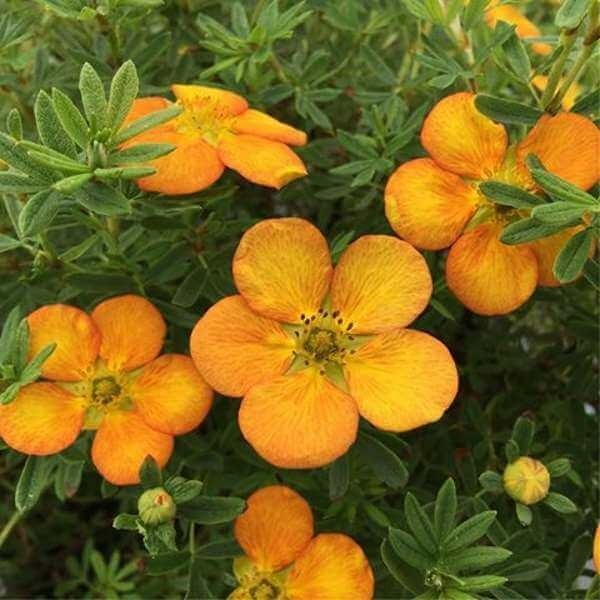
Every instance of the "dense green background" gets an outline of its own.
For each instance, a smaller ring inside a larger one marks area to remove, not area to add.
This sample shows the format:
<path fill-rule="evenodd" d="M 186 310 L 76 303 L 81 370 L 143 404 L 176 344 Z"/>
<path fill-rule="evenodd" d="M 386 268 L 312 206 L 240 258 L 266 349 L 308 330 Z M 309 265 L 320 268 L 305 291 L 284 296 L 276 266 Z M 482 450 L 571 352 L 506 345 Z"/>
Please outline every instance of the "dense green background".
<path fill-rule="evenodd" d="M 120 233 L 115 237 L 104 221 L 76 204 L 64 201 L 49 230 L 30 239 L 29 247 L 0 253 L 0 320 L 18 303 L 24 313 L 46 303 L 61 301 L 89 308 L 102 299 L 127 290 L 145 294 L 160 307 L 169 323 L 167 349 L 187 352 L 189 332 L 200 315 L 219 298 L 234 291 L 230 271 L 231 256 L 244 229 L 261 218 L 298 214 L 317 223 L 329 240 L 336 257 L 350 240 L 364 233 L 392 233 L 384 217 L 382 198 L 386 179 L 400 162 L 424 154 L 417 138 L 423 117 L 436 100 L 455 91 L 474 89 L 534 106 L 532 92 L 493 40 L 491 30 L 477 17 L 469 32 L 475 57 L 463 52 L 461 35 L 436 18 L 435 2 L 322 0 L 267 2 L 180 0 L 0 0 L 0 124 L 14 107 L 22 116 L 25 138 L 36 140 L 33 106 L 38 90 L 58 87 L 79 103 L 77 87 L 81 65 L 88 61 L 108 83 L 120 64 L 131 58 L 137 66 L 142 95 L 167 95 L 171 82 L 220 84 L 246 96 L 251 104 L 309 133 L 310 143 L 299 151 L 311 174 L 278 192 L 253 185 L 230 172 L 209 190 L 189 197 L 169 198 L 140 194 L 132 183 L 117 183 L 131 202 L 132 214 L 120 218 Z M 318 530 L 347 532 L 363 545 L 376 574 L 378 598 L 412 597 L 382 564 L 379 548 L 389 525 L 406 528 L 403 503 L 408 490 L 426 505 L 449 476 L 457 483 L 460 519 L 482 510 L 472 499 L 477 495 L 499 514 L 494 543 L 510 548 L 514 557 L 493 572 L 514 574 L 501 594 L 481 597 L 582 598 L 585 592 L 569 590 L 591 551 L 590 537 L 576 538 L 593 532 L 598 515 L 597 293 L 589 277 L 559 289 L 538 290 L 524 308 L 504 318 L 480 318 L 464 310 L 446 290 L 443 275 L 444 253 L 425 253 L 436 284 L 432 305 L 414 326 L 432 332 L 449 346 L 460 367 L 461 385 L 458 398 L 441 422 L 402 436 L 387 435 L 364 426 L 360 443 L 332 469 L 281 472 L 259 459 L 241 437 L 236 420 L 238 401 L 219 398 L 201 430 L 179 439 L 167 471 L 204 481 L 204 494 L 245 497 L 262 485 L 281 480 L 303 494 L 314 508 Z M 88 464 L 80 480 L 51 483 L 39 502 L 16 526 L 0 551 L 0 597 L 183 596 L 190 582 L 185 568 L 162 578 L 147 574 L 148 556 L 138 535 L 110 527 L 119 512 L 134 512 L 139 489 L 117 490 L 106 485 Z M 563 516 L 544 506 L 536 507 L 530 528 L 518 524 L 514 503 L 503 494 L 483 493 L 477 477 L 486 470 L 502 471 L 506 461 L 503 447 L 518 416 L 528 414 L 537 427 L 531 454 L 547 462 L 563 456 L 571 460 L 572 470 L 551 488 L 573 499 L 579 511 Z M 0 526 L 14 511 L 13 495 L 25 458 L 4 448 L 0 455 Z M 233 584 L 230 559 L 199 561 L 195 566 L 217 598 L 228 594 Z M 536 1 L 519 3 L 554 44 L 559 33 L 553 23 L 557 3 Z M 26 198 L 6 193 L 0 209 L 0 233 L 14 237 L 10 216 Z M 195 528 L 195 544 L 230 538 L 231 524 Z M 528 52 L 534 68 L 546 73 L 553 62 Z M 589 67 L 584 78 L 588 91 L 597 79 L 597 67 Z M 188 523 L 177 522 L 180 546 L 187 544 Z M 527 130 L 525 125 L 509 126 L 515 140 Z M 116 566 L 130 565 L 115 584 Z M 409 471 L 407 483 L 398 456 Z M 461 2 L 448 2 L 458 14 Z M 103 561 L 114 563 L 107 574 Z"/>

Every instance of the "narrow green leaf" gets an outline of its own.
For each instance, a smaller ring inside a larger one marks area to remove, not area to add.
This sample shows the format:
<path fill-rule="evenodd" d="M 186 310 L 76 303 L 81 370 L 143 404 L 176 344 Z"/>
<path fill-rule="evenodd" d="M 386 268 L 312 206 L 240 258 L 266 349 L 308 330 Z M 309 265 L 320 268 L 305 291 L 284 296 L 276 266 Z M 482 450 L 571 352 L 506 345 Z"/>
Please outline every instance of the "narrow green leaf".
<path fill-rule="evenodd" d="M 390 573 L 398 582 L 410 592 L 416 595 L 424 591 L 423 578 L 418 571 L 407 565 L 401 560 L 399 555 L 394 551 L 389 541 L 385 538 L 380 547 L 380 551 L 383 562 Z"/>
<path fill-rule="evenodd" d="M 58 181 L 53 184 L 53 189 L 59 192 L 67 194 L 71 193 L 85 185 L 93 177 L 93 173 L 83 173 L 70 176 Z"/>
<path fill-rule="evenodd" d="M 346 493 L 348 489 L 350 480 L 350 468 L 348 454 L 345 454 L 332 463 L 328 469 L 329 491 L 329 497 L 332 501 L 343 497 Z"/>
<path fill-rule="evenodd" d="M 112 525 L 113 528 L 119 530 L 138 531 L 139 516 L 137 515 L 121 513 L 114 518 Z"/>
<path fill-rule="evenodd" d="M 570 499 L 563 495 L 554 492 L 550 492 L 542 502 L 557 512 L 564 514 L 571 514 L 576 513 L 578 509 L 576 505 Z"/>
<path fill-rule="evenodd" d="M 29 237 L 37 234 L 47 229 L 52 222 L 59 210 L 62 199 L 61 195 L 52 190 L 39 192 L 30 198 L 19 215 L 19 227 L 25 237 Z"/>
<path fill-rule="evenodd" d="M 56 114 L 62 126 L 72 140 L 81 148 L 85 149 L 89 139 L 89 129 L 87 123 L 79 110 L 68 96 L 58 89 L 53 88 L 52 93 L 52 103 Z"/>
<path fill-rule="evenodd" d="M 94 213 L 106 216 L 114 216 L 128 214 L 131 210 L 128 199 L 119 191 L 100 182 L 92 182 L 74 192 L 76 200 L 86 208 Z"/>
<path fill-rule="evenodd" d="M 490 0 L 470 0 L 465 6 L 462 18 L 463 28 L 465 32 L 470 30 L 480 22 L 483 18 L 486 7 Z"/>
<path fill-rule="evenodd" d="M 388 537 L 392 547 L 398 556 L 402 560 L 411 566 L 421 570 L 430 568 L 435 563 L 434 558 L 426 553 L 417 542 L 413 536 L 403 530 L 390 527 Z"/>
<path fill-rule="evenodd" d="M 485 511 L 470 518 L 458 526 L 450 533 L 444 545 L 447 553 L 453 552 L 467 546 L 483 537 L 495 519 L 496 515 L 496 511 Z"/>
<path fill-rule="evenodd" d="M 527 506 L 518 502 L 515 505 L 516 514 L 519 521 L 523 526 L 529 526 L 532 522 L 533 518 L 533 514 L 530 508 Z"/>
<path fill-rule="evenodd" d="M 552 478 L 558 478 L 563 476 L 567 474 L 571 469 L 571 461 L 567 458 L 558 458 L 546 464 L 546 467 Z"/>
<path fill-rule="evenodd" d="M 570 30 L 578 26 L 584 17 L 591 0 L 563 0 L 559 9 L 556 14 L 554 21 L 556 27 Z"/>
<path fill-rule="evenodd" d="M 497 204 L 519 208 L 531 208 L 537 206 L 542 202 L 541 198 L 518 187 L 495 181 L 487 181 L 479 184 L 479 190 L 488 198 Z"/>
<path fill-rule="evenodd" d="M 598 202 L 594 197 L 578 187 L 555 175 L 542 168 L 530 167 L 531 174 L 533 178 L 543 190 L 557 201 L 564 201 L 568 202 L 579 203 L 590 208 L 598 208 Z M 528 165 L 532 164 L 528 160 Z"/>
<path fill-rule="evenodd" d="M 581 575 L 589 558 L 592 553 L 592 537 L 588 534 L 583 534 L 575 539 L 570 545 L 566 563 L 563 570 L 562 579 L 563 589 L 568 590 L 572 589 L 573 584 L 577 578 Z"/>
<path fill-rule="evenodd" d="M 443 542 L 454 527 L 456 515 L 457 503 L 456 488 L 453 478 L 448 478 L 439 490 L 436 499 L 434 511 L 434 523 L 436 535 L 439 542 Z"/>
<path fill-rule="evenodd" d="M 499 492 L 503 491 L 503 487 L 502 478 L 499 474 L 493 471 L 484 471 L 479 477 L 479 481 L 481 485 L 486 491 L 495 492 Z"/>
<path fill-rule="evenodd" d="M 521 81 L 528 82 L 531 76 L 531 64 L 526 50 L 519 36 L 513 31 L 512 35 L 506 39 L 502 46 L 504 54 L 511 69 L 514 73 Z"/>
<path fill-rule="evenodd" d="M 16 140 L 4 133 L 0 131 L 0 159 L 4 161 L 17 170 L 25 174 L 29 175 L 34 179 L 42 184 L 52 180 L 52 172 L 47 169 L 42 167 L 34 162 Z"/>
<path fill-rule="evenodd" d="M 109 168 L 99 168 L 95 169 L 94 174 L 97 177 L 101 179 L 135 179 L 152 175 L 156 173 L 156 169 L 152 167 L 111 167 Z"/>
<path fill-rule="evenodd" d="M 6 118 L 6 129 L 10 136 L 17 140 L 21 140 L 23 136 L 23 127 L 21 115 L 17 109 L 13 107 L 9 112 Z"/>
<path fill-rule="evenodd" d="M 177 476 L 168 479 L 164 484 L 164 487 L 172 497 L 174 502 L 179 505 L 190 501 L 197 497 L 201 493 L 203 485 L 201 481 L 197 480 L 186 480 L 181 477 Z"/>
<path fill-rule="evenodd" d="M 150 454 L 144 459 L 139 472 L 141 485 L 145 489 L 150 489 L 162 486 L 162 476 L 160 468 L 154 458 Z"/>
<path fill-rule="evenodd" d="M 52 343 L 42 348 L 25 367 L 20 374 L 20 383 L 25 384 L 30 383 L 37 379 L 41 374 L 41 368 L 44 363 L 52 354 L 56 348 L 56 343 Z"/>
<path fill-rule="evenodd" d="M 245 509 L 245 503 L 243 499 L 232 497 L 218 497 L 200 496 L 178 508 L 178 514 L 188 519 L 197 523 L 209 525 L 230 522 Z"/>
<path fill-rule="evenodd" d="M 104 86 L 101 79 L 95 70 L 90 64 L 86 62 L 81 69 L 79 81 L 79 88 L 84 109 L 85 114 L 89 122 L 95 124 L 97 130 L 104 128 L 106 126 L 108 105 L 106 98 Z"/>
<path fill-rule="evenodd" d="M 600 107 L 600 88 L 597 88 L 582 97 L 579 97 L 571 109 L 571 112 L 574 112 L 582 114 L 593 114 L 597 113 Z"/>
<path fill-rule="evenodd" d="M 73 142 L 63 127 L 55 112 L 52 100 L 48 94 L 42 89 L 38 94 L 34 107 L 34 112 L 38 134 L 43 144 L 67 156 L 72 158 L 76 157 L 76 148 Z"/>
<path fill-rule="evenodd" d="M 590 254 L 590 250 L 593 239 L 593 232 L 590 227 L 579 232 L 569 239 L 556 258 L 553 268 L 553 273 L 560 283 L 566 283 L 575 280 L 581 273 Z"/>
<path fill-rule="evenodd" d="M 556 225 L 562 225 L 567 226 L 581 219 L 585 213 L 589 211 L 589 206 L 562 201 L 557 201 L 534 208 L 531 215 L 540 222 L 545 224 Z"/>
<path fill-rule="evenodd" d="M 17 248 L 22 245 L 21 241 L 20 241 L 9 236 L 3 235 L 5 234 L 0 234 L 0 253 L 6 252 Z"/>
<path fill-rule="evenodd" d="M 495 121 L 508 124 L 523 124 L 532 125 L 536 123 L 543 114 L 541 110 L 519 103 L 484 94 L 478 94 L 475 100 L 475 104 L 478 110 Z"/>
<path fill-rule="evenodd" d="M 26 461 L 16 486 L 15 495 L 15 506 L 21 513 L 31 509 L 35 506 L 48 482 L 50 474 L 56 463 L 56 457 L 29 456 Z"/>
<path fill-rule="evenodd" d="M 508 578 L 512 582 L 526 582 L 538 580 L 545 574 L 549 567 L 549 565 L 543 561 L 531 559 L 525 559 L 510 565 L 502 569 L 502 574 Z"/>
<path fill-rule="evenodd" d="M 408 479 L 408 471 L 402 460 L 389 448 L 383 443 L 376 438 L 361 431 L 358 442 L 357 447 L 360 456 L 371 468 L 377 477 L 388 485 L 394 488 L 398 488 L 404 486 Z"/>
<path fill-rule="evenodd" d="M 513 554 L 510 550 L 504 548 L 489 546 L 472 546 L 447 556 L 447 560 L 452 566 L 454 572 L 469 572 L 479 570 L 506 560 Z"/>
<path fill-rule="evenodd" d="M 507 578 L 505 577 L 494 575 L 479 575 L 481 576 L 463 577 L 461 578 L 462 582 L 460 589 L 472 592 L 481 592 L 496 588 L 506 583 Z"/>
<path fill-rule="evenodd" d="M 21 309 L 19 305 L 16 305 L 9 313 L 5 320 L 0 337 L 0 364 L 4 364 L 8 359 L 11 353 L 12 347 L 17 343 L 17 332 L 21 318 Z"/>
<path fill-rule="evenodd" d="M 119 129 L 130 110 L 139 90 L 139 82 L 136 68 L 133 62 L 130 60 L 124 63 L 119 69 L 113 78 L 111 82 L 107 111 L 107 124 L 115 131 Z"/>
<path fill-rule="evenodd" d="M 511 438 L 517 445 L 520 453 L 520 455 L 528 455 L 533 439 L 535 432 L 535 424 L 533 420 L 527 417 L 519 417 L 516 421 L 513 427 Z"/>
<path fill-rule="evenodd" d="M 37 192 L 44 189 L 45 185 L 38 182 L 28 176 L 12 172 L 0 171 L 0 192 L 5 192 L 19 194 L 25 193 L 27 194 Z"/>
<path fill-rule="evenodd" d="M 159 125 L 167 122 L 179 115 L 183 110 L 181 106 L 174 104 L 167 108 L 150 114 L 134 121 L 114 136 L 113 145 L 119 145 L 131 138 L 141 133 Z"/>
<path fill-rule="evenodd" d="M 533 218 L 527 218 L 515 222 L 505 227 L 501 235 L 500 240 L 504 243 L 510 245 L 520 244 L 532 241 L 552 235 L 563 229 L 562 226 L 543 224 Z"/>
<path fill-rule="evenodd" d="M 421 506 L 413 494 L 409 492 L 405 495 L 404 510 L 408 525 L 418 543 L 430 554 L 436 556 L 438 549 L 438 544 L 436 534 L 430 520 Z"/>
<path fill-rule="evenodd" d="M 167 155 L 177 147 L 171 144 L 139 144 L 120 151 L 110 155 L 110 165 L 116 165 L 145 162 Z"/>

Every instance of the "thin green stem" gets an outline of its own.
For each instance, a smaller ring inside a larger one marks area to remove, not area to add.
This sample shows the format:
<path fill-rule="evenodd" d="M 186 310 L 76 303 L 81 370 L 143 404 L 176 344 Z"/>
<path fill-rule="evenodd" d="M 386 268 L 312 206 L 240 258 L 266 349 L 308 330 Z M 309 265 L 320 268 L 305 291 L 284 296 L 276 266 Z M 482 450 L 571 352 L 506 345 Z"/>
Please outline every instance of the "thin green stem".
<path fill-rule="evenodd" d="M 580 73 L 583 69 L 593 53 L 593 45 L 589 45 L 585 46 L 575 63 L 564 79 L 559 90 L 554 97 L 551 104 L 548 108 L 550 112 L 555 112 L 559 110 L 561 103 L 571 86 L 575 81 Z"/>
<path fill-rule="evenodd" d="M 546 87 L 542 95 L 541 102 L 543 108 L 546 109 L 551 103 L 562 76 L 565 64 L 572 48 L 577 38 L 578 27 L 574 30 L 561 33 L 560 39 L 559 43 L 563 44 L 563 49 L 561 53 L 551 69 Z"/>
<path fill-rule="evenodd" d="M 15 511 L 9 520 L 4 527 L 0 532 L 0 548 L 1 548 L 13 529 L 22 517 L 24 513 L 19 511 Z"/>
<path fill-rule="evenodd" d="M 189 531 L 189 551 L 192 556 L 194 555 L 196 550 L 195 545 L 195 523 L 191 521 Z"/>

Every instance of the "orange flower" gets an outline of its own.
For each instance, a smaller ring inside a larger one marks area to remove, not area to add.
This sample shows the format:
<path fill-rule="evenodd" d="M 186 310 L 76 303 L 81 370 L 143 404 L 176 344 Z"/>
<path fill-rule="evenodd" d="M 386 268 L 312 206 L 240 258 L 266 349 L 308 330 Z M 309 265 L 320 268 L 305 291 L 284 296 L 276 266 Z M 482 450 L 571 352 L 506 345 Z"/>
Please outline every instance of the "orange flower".
<path fill-rule="evenodd" d="M 523 39 L 540 37 L 541 33 L 538 27 L 532 22 L 516 7 L 512 5 L 499 5 L 498 0 L 494 0 L 485 13 L 485 19 L 489 26 L 493 28 L 497 22 L 502 21 L 516 26 L 516 34 Z M 537 53 L 543 55 L 549 55 L 552 51 L 552 45 L 541 42 L 533 42 L 532 49 Z"/>
<path fill-rule="evenodd" d="M 537 155 L 549 171 L 583 189 L 591 187 L 598 180 L 598 129 L 592 121 L 578 114 L 562 113 L 552 117 L 545 114 L 521 142 L 509 148 L 506 129 L 478 112 L 471 93 L 457 93 L 439 101 L 426 118 L 420 139 L 431 158 L 420 158 L 403 163 L 391 176 L 385 190 L 386 215 L 396 233 L 418 248 L 438 250 L 451 246 L 446 263 L 447 284 L 462 303 L 475 313 L 486 315 L 506 314 L 518 308 L 528 300 L 537 286 L 558 286 L 552 272 L 555 258 L 568 239 L 579 230 L 575 227 L 528 244 L 508 246 L 500 242 L 499 237 L 505 225 L 525 213 L 490 203 L 478 190 L 477 184 L 486 180 L 500 181 L 535 191 L 535 185 L 525 165 L 525 159 L 531 153 Z"/>
<path fill-rule="evenodd" d="M 240 586 L 229 596 L 229 600 L 244 600 L 248 598 L 285 598 L 289 600 L 312 600 L 321 599 L 368 600 L 373 597 L 374 579 L 370 565 L 363 551 L 353 539 L 343 534 L 325 533 L 314 536 L 312 511 L 307 502 L 292 489 L 278 484 L 260 489 L 251 495 L 247 502 L 247 509 L 235 521 L 235 537 L 245 553 L 244 557 L 237 558 L 234 562 L 234 570 Z"/>
<path fill-rule="evenodd" d="M 229 167 L 254 183 L 279 189 L 291 181 L 307 174 L 305 164 L 288 146 L 300 146 L 306 144 L 306 134 L 263 113 L 249 108 L 246 100 L 237 94 L 219 89 L 192 85 L 173 85 L 171 89 L 183 111 L 178 117 L 128 140 L 124 147 L 145 143 L 167 143 L 175 145 L 176 150 L 149 163 L 157 169 L 156 174 L 137 180 L 141 189 L 173 195 L 194 193 L 207 188 L 220 178 L 225 168 Z M 139 118 L 168 107 L 172 102 L 160 97 L 149 97 L 136 100 L 123 126 Z"/>
<path fill-rule="evenodd" d="M 42 367 L 42 375 L 47 381 L 33 383 L 23 388 L 13 402 L 0 408 L 0 435 L 9 446 L 22 453 L 41 456 L 60 452 L 75 442 L 82 429 L 97 429 L 92 447 L 92 460 L 106 480 L 118 486 L 139 483 L 139 469 L 146 456 L 151 454 L 161 467 L 167 463 L 173 450 L 173 436 L 190 432 L 202 422 L 211 406 L 212 392 L 186 355 L 166 354 L 159 357 L 166 331 L 166 325 L 159 311 L 147 300 L 139 296 L 125 295 L 103 301 L 88 315 L 76 307 L 59 304 L 44 306 L 27 316 L 30 333 L 29 353 L 32 357 L 49 344 L 56 343 L 55 350 Z"/>
<path fill-rule="evenodd" d="M 408 244 L 388 235 L 362 236 L 345 250 L 334 271 L 325 237 L 312 225 L 303 219 L 285 218 L 262 221 L 245 232 L 233 260 L 233 275 L 239 294 L 221 299 L 197 322 L 191 337 L 192 358 L 208 383 L 225 396 L 243 396 L 238 420 L 244 436 L 260 455 L 277 467 L 304 468 L 324 466 L 346 452 L 356 439 L 359 414 L 380 429 L 401 432 L 439 420 L 457 393 L 457 371 L 447 347 L 426 333 L 404 328 L 424 310 L 431 296 L 432 282 L 424 258 Z"/>
<path fill-rule="evenodd" d="M 600 575 L 600 523 L 596 528 L 594 536 L 593 545 L 593 561 L 596 572 Z"/>

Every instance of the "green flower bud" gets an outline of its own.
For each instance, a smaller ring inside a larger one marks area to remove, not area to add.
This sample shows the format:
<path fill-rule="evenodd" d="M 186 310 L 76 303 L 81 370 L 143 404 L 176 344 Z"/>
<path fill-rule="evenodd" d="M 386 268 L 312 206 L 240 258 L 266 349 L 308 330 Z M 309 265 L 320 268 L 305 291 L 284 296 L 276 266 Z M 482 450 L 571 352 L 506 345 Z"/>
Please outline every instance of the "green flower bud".
<path fill-rule="evenodd" d="M 550 486 L 550 476 L 548 470 L 541 462 L 529 457 L 521 457 L 506 466 L 503 476 L 503 483 L 506 493 L 515 500 L 525 505 L 532 505 L 542 500 L 547 496 Z"/>
<path fill-rule="evenodd" d="M 138 501 L 138 512 L 143 523 L 147 525 L 157 525 L 162 523 L 166 523 L 174 519 L 176 512 L 176 505 L 170 495 L 161 487 L 146 490 L 140 497 Z"/>

